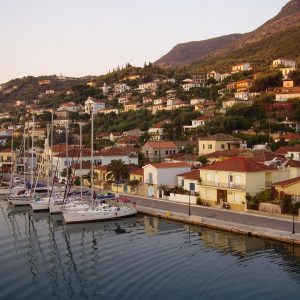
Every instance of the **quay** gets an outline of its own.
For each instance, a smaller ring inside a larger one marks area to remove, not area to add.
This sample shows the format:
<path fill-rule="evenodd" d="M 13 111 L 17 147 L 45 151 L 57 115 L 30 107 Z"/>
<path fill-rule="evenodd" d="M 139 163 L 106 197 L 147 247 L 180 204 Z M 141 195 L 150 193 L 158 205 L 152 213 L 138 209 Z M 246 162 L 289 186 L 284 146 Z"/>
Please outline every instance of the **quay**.
<path fill-rule="evenodd" d="M 292 234 L 293 220 L 281 218 L 244 212 L 234 212 L 222 209 L 191 205 L 190 207 L 186 204 L 172 202 L 154 198 L 155 199 L 139 197 L 125 194 L 127 197 L 136 203 L 136 207 L 138 212 L 149 215 L 174 221 L 184 222 L 183 223 L 202 226 L 214 229 L 224 230 L 234 233 L 274 240 L 295 245 L 300 245 L 300 224 L 299 220 L 295 218 L 294 227 L 296 233 Z"/>

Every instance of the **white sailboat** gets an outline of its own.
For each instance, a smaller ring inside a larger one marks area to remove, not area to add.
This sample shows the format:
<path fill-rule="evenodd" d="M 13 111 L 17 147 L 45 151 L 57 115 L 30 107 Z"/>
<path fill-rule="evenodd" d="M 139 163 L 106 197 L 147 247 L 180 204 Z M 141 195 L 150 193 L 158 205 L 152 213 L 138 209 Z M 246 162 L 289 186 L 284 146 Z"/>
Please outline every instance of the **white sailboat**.
<path fill-rule="evenodd" d="M 133 207 L 125 206 L 120 206 L 122 207 L 108 205 L 103 203 L 95 204 L 94 193 L 94 181 L 93 183 L 94 172 L 93 168 L 94 162 L 94 147 L 93 143 L 94 131 L 94 113 L 92 109 L 91 114 L 91 204 L 86 208 L 82 208 L 82 204 L 80 204 L 71 209 L 65 208 L 63 212 L 63 216 L 66 223 L 76 223 L 91 222 L 102 221 L 127 217 L 137 214 L 137 210 Z"/>

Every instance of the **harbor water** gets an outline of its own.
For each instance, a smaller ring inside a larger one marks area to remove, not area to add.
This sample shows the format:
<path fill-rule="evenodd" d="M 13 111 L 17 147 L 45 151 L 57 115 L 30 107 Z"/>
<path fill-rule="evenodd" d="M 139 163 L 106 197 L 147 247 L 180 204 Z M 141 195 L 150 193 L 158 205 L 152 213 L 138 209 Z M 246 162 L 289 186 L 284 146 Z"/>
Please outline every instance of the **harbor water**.
<path fill-rule="evenodd" d="M 62 216 L 52 216 L 48 213 L 33 213 L 26 207 L 11 207 L 5 200 L 0 200 L 0 299 L 114 299 L 119 300 L 132 299 L 211 299 L 300 299 L 300 247 L 194 226 L 190 226 L 143 215 L 122 220 L 99 223 L 68 225 L 64 224 Z"/>

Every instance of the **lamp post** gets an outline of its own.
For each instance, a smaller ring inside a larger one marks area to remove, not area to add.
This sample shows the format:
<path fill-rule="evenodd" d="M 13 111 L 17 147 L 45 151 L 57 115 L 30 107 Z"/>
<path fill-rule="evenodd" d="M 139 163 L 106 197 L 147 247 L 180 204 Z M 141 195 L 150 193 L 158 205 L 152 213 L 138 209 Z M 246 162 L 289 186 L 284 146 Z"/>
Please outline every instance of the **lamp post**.
<path fill-rule="evenodd" d="M 292 234 L 295 234 L 295 207 L 293 203 L 292 206 Z"/>
<path fill-rule="evenodd" d="M 188 215 L 191 216 L 191 210 L 190 201 L 191 191 L 189 191 L 189 197 L 188 210 Z"/>

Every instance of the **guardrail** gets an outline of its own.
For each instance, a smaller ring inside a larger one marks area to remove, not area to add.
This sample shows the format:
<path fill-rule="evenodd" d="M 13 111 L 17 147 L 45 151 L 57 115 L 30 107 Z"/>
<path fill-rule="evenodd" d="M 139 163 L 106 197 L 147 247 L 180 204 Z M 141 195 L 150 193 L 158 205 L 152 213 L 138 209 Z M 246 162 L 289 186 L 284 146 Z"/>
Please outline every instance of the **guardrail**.
<path fill-rule="evenodd" d="M 229 188 L 241 190 L 245 190 L 246 188 L 246 186 L 241 184 L 232 183 L 232 182 L 227 183 L 221 182 L 203 181 L 199 184 L 208 186 L 224 188 Z"/>

